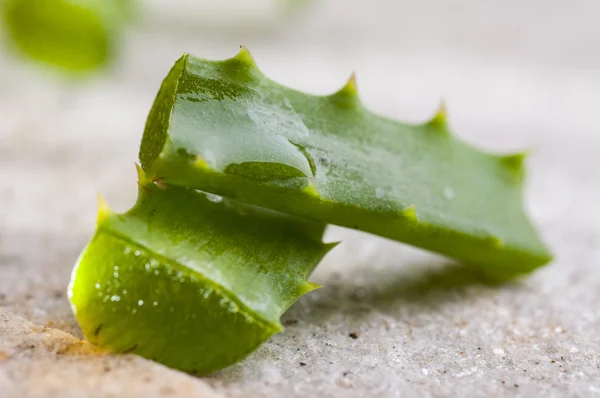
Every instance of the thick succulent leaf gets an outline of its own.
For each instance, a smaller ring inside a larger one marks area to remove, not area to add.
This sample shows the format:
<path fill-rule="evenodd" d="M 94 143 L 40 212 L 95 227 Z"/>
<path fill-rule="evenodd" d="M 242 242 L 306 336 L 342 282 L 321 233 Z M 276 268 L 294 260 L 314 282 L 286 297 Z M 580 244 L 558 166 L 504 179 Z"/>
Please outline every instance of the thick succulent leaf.
<path fill-rule="evenodd" d="M 133 352 L 185 371 L 204 373 L 216 370 L 240 360 L 273 334 L 282 329 L 279 318 L 290 305 L 303 294 L 318 286 L 305 280 L 323 256 L 332 246 L 321 243 L 324 225 L 225 200 L 218 200 L 201 192 L 170 186 L 160 187 L 142 182 L 137 204 L 125 214 L 114 214 L 101 202 L 96 233 L 80 257 L 74 269 L 69 293 L 75 314 L 87 339 L 94 344 L 118 352 Z"/>
<path fill-rule="evenodd" d="M 186 55 L 177 61 L 160 89 L 148 119 L 140 151 L 140 161 L 148 175 L 169 184 L 198 189 L 300 217 L 362 230 L 444 254 L 477 267 L 490 276 L 504 278 L 531 271 L 552 258 L 523 211 L 523 155 L 500 156 L 477 150 L 450 134 L 443 108 L 429 122 L 414 125 L 397 122 L 371 113 L 359 100 L 353 78 L 340 91 L 328 96 L 315 96 L 289 89 L 270 80 L 259 71 L 246 49 L 237 55 L 225 61 L 209 61 Z"/>
<path fill-rule="evenodd" d="M 114 53 L 118 36 L 125 21 L 129 16 L 130 0 L 7 0 L 2 4 L 3 24 L 11 45 L 21 53 L 39 61 L 71 71 L 88 71 L 104 65 Z"/>

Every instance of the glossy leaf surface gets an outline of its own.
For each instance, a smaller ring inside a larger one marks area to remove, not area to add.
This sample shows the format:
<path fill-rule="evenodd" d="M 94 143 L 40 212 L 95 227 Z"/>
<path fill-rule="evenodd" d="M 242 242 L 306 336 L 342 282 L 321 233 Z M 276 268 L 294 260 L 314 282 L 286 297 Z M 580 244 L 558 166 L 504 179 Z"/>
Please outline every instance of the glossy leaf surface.
<path fill-rule="evenodd" d="M 328 96 L 314 96 L 287 88 L 270 80 L 259 71 L 247 50 L 243 49 L 238 55 L 225 61 L 208 61 L 185 54 L 175 65 L 164 81 L 148 118 L 140 153 L 141 164 L 147 174 L 164 183 L 198 189 L 300 217 L 362 230 L 440 253 L 476 267 L 489 276 L 503 279 L 528 272 L 549 261 L 551 256 L 524 212 L 522 188 L 524 177 L 523 155 L 496 155 L 481 151 L 459 140 L 450 133 L 443 108 L 427 123 L 413 125 L 394 121 L 372 113 L 360 101 L 353 78 L 338 92 Z"/>
<path fill-rule="evenodd" d="M 114 214 L 101 202 L 96 233 L 82 254 L 74 270 L 69 295 L 77 318 L 87 339 L 94 344 L 118 352 L 133 352 L 175 368 L 191 372 L 206 373 L 219 369 L 240 360 L 273 334 L 282 329 L 279 319 L 283 313 L 297 298 L 318 286 L 306 280 L 323 255 L 333 246 L 321 243 L 324 225 L 224 200 L 219 201 L 200 192 L 168 186 L 163 190 L 150 183 L 142 183 L 137 204 L 125 214 Z"/>

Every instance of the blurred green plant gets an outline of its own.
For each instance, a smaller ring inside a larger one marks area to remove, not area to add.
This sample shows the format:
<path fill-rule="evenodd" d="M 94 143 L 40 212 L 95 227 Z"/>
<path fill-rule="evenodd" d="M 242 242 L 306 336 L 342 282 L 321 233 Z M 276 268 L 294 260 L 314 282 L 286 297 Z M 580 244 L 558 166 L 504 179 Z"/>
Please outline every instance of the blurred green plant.
<path fill-rule="evenodd" d="M 115 56 L 124 26 L 131 16 L 131 0 L 6 0 L 1 4 L 4 32 L 8 46 L 16 52 L 31 59 L 71 72 L 79 73 L 92 71 L 105 65 Z"/>

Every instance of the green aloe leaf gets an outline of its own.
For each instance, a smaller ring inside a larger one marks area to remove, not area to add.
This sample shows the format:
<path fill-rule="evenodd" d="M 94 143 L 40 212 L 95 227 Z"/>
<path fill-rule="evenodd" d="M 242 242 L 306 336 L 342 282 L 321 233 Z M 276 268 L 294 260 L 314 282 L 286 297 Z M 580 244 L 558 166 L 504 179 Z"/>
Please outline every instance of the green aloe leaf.
<path fill-rule="evenodd" d="M 523 211 L 523 154 L 499 155 L 483 152 L 459 140 L 450 133 L 443 108 L 430 121 L 420 124 L 407 124 L 384 118 L 367 110 L 358 97 L 354 78 L 333 95 L 317 96 L 296 91 L 273 82 L 260 72 L 247 50 L 243 49 L 237 56 L 223 61 L 202 60 L 187 54 L 177 61 L 164 81 L 149 115 L 140 151 L 141 165 L 151 178 L 169 184 L 197 189 L 299 217 L 362 230 L 440 253 L 476 267 L 488 276 L 504 279 L 528 272 L 548 262 L 551 256 Z"/>
<path fill-rule="evenodd" d="M 83 252 L 74 269 L 69 294 L 77 318 L 87 339 L 94 344 L 118 352 L 133 352 L 175 368 L 191 372 L 208 373 L 238 361 L 275 333 L 282 329 L 279 319 L 286 309 L 301 295 L 318 287 L 306 280 L 322 257 L 334 244 L 322 244 L 323 224 L 301 220 L 275 212 L 212 197 L 200 192 L 172 186 L 157 186 L 144 180 L 142 172 L 138 200 L 132 209 L 123 214 L 115 214 L 101 201 L 96 234 Z"/>
<path fill-rule="evenodd" d="M 86 72 L 104 66 L 115 53 L 121 31 L 126 21 L 130 16 L 130 0 L 5 0 L 0 4 L 2 8 L 3 26 L 10 44 L 20 53 L 41 62 L 74 72 Z"/>

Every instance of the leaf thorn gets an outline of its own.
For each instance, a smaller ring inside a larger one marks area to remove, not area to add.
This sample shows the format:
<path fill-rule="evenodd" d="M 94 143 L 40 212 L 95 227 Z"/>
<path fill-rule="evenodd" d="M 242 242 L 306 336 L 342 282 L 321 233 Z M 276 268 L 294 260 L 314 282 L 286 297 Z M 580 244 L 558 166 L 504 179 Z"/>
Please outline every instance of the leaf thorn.
<path fill-rule="evenodd" d="M 348 90 L 352 90 L 357 93 L 358 89 L 357 84 L 356 72 L 354 71 L 353 71 L 347 82 L 345 88 L 346 86 Z"/>
<path fill-rule="evenodd" d="M 507 155 L 500 156 L 500 159 L 503 165 L 504 165 L 509 169 L 516 172 L 521 172 L 524 168 L 524 164 L 530 152 L 529 149 L 521 152 Z"/>
<path fill-rule="evenodd" d="M 447 127 L 447 107 L 443 98 L 440 102 L 437 112 L 427 124 L 429 126 L 436 128 L 445 130 Z"/>
<path fill-rule="evenodd" d="M 497 237 L 491 237 L 490 239 L 491 245 L 497 248 L 502 248 L 504 245 L 504 241 L 501 239 Z"/>
<path fill-rule="evenodd" d="M 256 64 L 250 52 L 245 46 L 241 45 L 240 46 L 240 50 L 237 55 L 234 56 L 233 59 L 237 60 L 246 64 L 253 67 L 257 65 Z"/>
<path fill-rule="evenodd" d="M 210 168 L 205 158 L 200 155 L 197 155 L 195 161 L 193 162 L 193 166 L 200 169 L 208 169 Z"/>
<path fill-rule="evenodd" d="M 350 109 L 357 107 L 360 103 L 358 92 L 356 74 L 354 71 L 344 86 L 336 92 L 329 96 L 337 105 L 343 108 Z"/>
<path fill-rule="evenodd" d="M 139 187 L 146 185 L 149 181 L 148 177 L 147 177 L 145 172 L 141 166 L 137 163 L 135 163 L 138 180 L 137 179 L 138 185 Z"/>
<path fill-rule="evenodd" d="M 343 97 L 350 98 L 358 98 L 358 91 L 356 73 L 353 71 L 351 75 L 344 86 L 339 90 L 333 94 L 334 97 L 345 98 Z"/>
<path fill-rule="evenodd" d="M 113 213 L 106 201 L 100 193 L 98 193 L 97 196 L 98 207 L 97 218 L 97 225 L 98 225 L 102 224 L 105 220 L 113 214 Z"/>
<path fill-rule="evenodd" d="M 413 205 L 410 206 L 402 210 L 402 215 L 407 219 L 412 221 L 416 221 L 417 220 L 416 207 Z"/>
<path fill-rule="evenodd" d="M 311 182 L 309 182 L 307 186 L 302 189 L 302 193 L 303 192 L 311 196 L 318 198 L 320 198 L 320 195 L 314 184 Z"/>
<path fill-rule="evenodd" d="M 324 286 L 323 285 L 311 282 L 305 282 L 302 286 L 301 288 L 302 294 L 305 294 L 312 291 L 320 288 Z"/>

